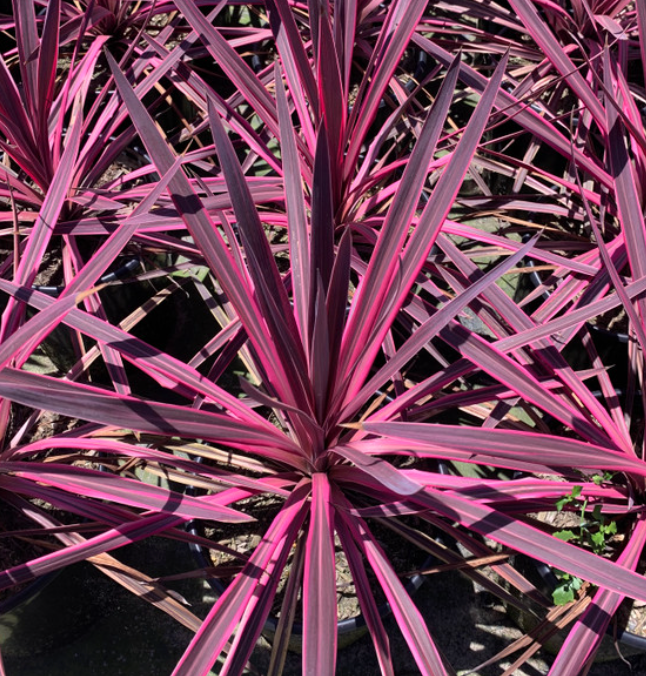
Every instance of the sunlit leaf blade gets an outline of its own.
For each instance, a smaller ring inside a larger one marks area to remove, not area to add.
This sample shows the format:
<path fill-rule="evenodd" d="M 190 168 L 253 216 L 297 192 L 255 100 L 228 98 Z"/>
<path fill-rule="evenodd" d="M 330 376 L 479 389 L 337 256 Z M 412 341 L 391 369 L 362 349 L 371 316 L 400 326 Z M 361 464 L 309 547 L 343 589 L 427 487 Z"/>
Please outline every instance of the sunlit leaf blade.
<path fill-rule="evenodd" d="M 279 137 L 279 132 L 275 101 L 271 97 L 258 78 L 244 60 L 237 54 L 233 48 L 207 20 L 195 4 L 186 0 L 176 0 L 177 6 L 196 32 L 198 33 L 214 59 L 225 72 L 229 78 L 244 94 L 264 123 L 275 136 Z"/>
<path fill-rule="evenodd" d="M 334 550 L 334 512 L 330 497 L 330 486 L 327 476 L 322 473 L 313 473 L 312 478 L 312 502 L 305 557 L 303 596 L 304 617 L 303 630 L 303 673 L 313 676 L 320 674 L 332 676 L 335 672 L 337 637 L 337 617 L 335 559 Z"/>
<path fill-rule="evenodd" d="M 31 119 L 37 121 L 39 117 L 38 102 L 38 63 L 34 56 L 38 53 L 39 41 L 36 21 L 35 4 L 32 0 L 13 0 L 13 7 L 16 24 L 17 42 L 20 70 L 27 110 Z"/>
<path fill-rule="evenodd" d="M 325 415 L 325 407 L 327 400 L 331 362 L 330 357 L 330 338 L 325 293 L 321 279 L 319 274 L 318 279 L 319 284 L 313 306 L 314 311 L 311 341 L 310 376 L 311 380 L 317 420 L 323 422 Z"/>
<path fill-rule="evenodd" d="M 361 427 L 368 433 L 381 435 L 386 438 L 353 442 L 352 446 L 372 454 L 388 453 L 412 445 L 419 451 L 426 449 L 432 454 L 434 450 L 459 451 L 492 458 L 504 458 L 508 461 L 522 461 L 526 459 L 548 466 L 604 469 L 629 472 L 639 476 L 646 476 L 646 464 L 634 457 L 608 447 L 595 445 L 561 437 L 531 432 L 463 427 L 430 423 L 374 422 L 365 421 Z"/>
<path fill-rule="evenodd" d="M 496 69 L 453 154 L 451 162 L 444 171 L 433 191 L 416 226 L 401 252 L 402 278 L 395 290 L 397 300 L 389 307 L 380 306 L 383 321 L 381 330 L 372 335 L 362 358 L 363 364 L 353 365 L 354 375 L 346 393 L 346 400 L 353 399 L 360 387 L 360 381 L 366 370 L 365 362 L 372 362 L 381 344 L 386 330 L 392 323 L 417 275 L 424 264 L 433 244 L 457 194 L 481 137 L 502 81 L 506 59 L 503 59 Z"/>
<path fill-rule="evenodd" d="M 149 510 L 175 514 L 186 519 L 216 519 L 235 523 L 252 521 L 251 517 L 227 508 L 208 505 L 197 499 L 153 485 L 95 470 L 71 467 L 49 463 L 43 468 L 32 469 L 29 462 L 12 462 L 12 472 L 21 477 L 53 486 L 73 494 L 81 494 L 95 499 L 112 500 L 122 504 Z"/>
<path fill-rule="evenodd" d="M 321 126 L 318 133 L 317 140 L 311 202 L 312 200 L 310 260 L 309 264 L 310 272 L 310 284 L 309 303 L 311 312 L 317 293 L 317 289 L 320 279 L 323 291 L 327 293 L 334 263 L 334 230 L 335 226 L 332 171 L 333 167 L 329 152 L 329 148 L 327 131 L 325 126 Z M 312 328 L 313 316 L 310 316 L 310 328 Z"/>
<path fill-rule="evenodd" d="M 422 486 L 409 478 L 403 473 L 389 463 L 378 459 L 368 454 L 365 454 L 349 445 L 347 446 L 338 446 L 333 450 L 336 454 L 340 455 L 355 464 L 355 466 L 367 475 L 387 488 L 396 495 L 401 496 L 412 495 L 421 490 Z"/>
<path fill-rule="evenodd" d="M 290 119 L 287 99 L 279 77 L 279 72 L 277 67 L 275 71 L 277 105 L 281 134 L 281 149 L 285 186 L 286 211 L 289 224 L 289 243 L 295 315 L 298 321 L 301 336 L 306 353 L 308 353 L 308 295 L 310 287 L 309 248 L 309 236 L 303 190 L 303 183 L 300 168 L 300 162 L 296 145 L 295 132 Z"/>
<path fill-rule="evenodd" d="M 562 75 L 587 109 L 592 115 L 602 131 L 606 131 L 604 111 L 597 96 L 593 93 L 588 84 L 550 30 L 535 8 L 532 3 L 515 0 L 510 0 L 510 4 L 526 26 L 528 34 L 536 41 L 550 61 Z"/>
<path fill-rule="evenodd" d="M 319 103 L 317 86 L 307 54 L 289 5 L 285 0 L 267 0 L 266 5 L 269 11 L 269 19 L 276 41 L 276 46 L 282 63 L 284 74 L 288 84 L 291 96 L 298 111 L 303 134 L 310 147 L 314 147 L 314 131 L 312 123 L 312 111 L 319 111 Z"/>
<path fill-rule="evenodd" d="M 392 204 L 386 216 L 371 257 L 367 272 L 353 302 L 347 329 L 344 335 L 344 364 L 350 363 L 358 349 L 362 349 L 364 342 L 378 320 L 377 311 L 383 307 L 383 298 L 397 269 L 397 261 L 403 244 L 408 233 L 409 224 L 419 202 L 422 188 L 426 179 L 429 161 L 433 155 L 453 96 L 458 73 L 458 62 L 457 58 L 449 69 L 427 117 L 414 149 L 409 159 Z"/>
<path fill-rule="evenodd" d="M 400 0 L 390 5 L 384 27 L 380 31 L 377 43 L 371 54 L 371 61 L 367 68 L 367 76 L 362 79 L 356 102 L 352 109 L 346 130 L 352 130 L 352 138 L 345 138 L 348 147 L 344 169 L 344 178 L 348 178 L 361 150 L 361 145 L 365 142 L 369 128 L 377 113 L 379 104 L 404 51 L 408 45 L 417 23 L 425 7 L 425 2 L 417 0 Z"/>
<path fill-rule="evenodd" d="M 328 317 L 329 337 L 330 369 L 328 384 L 328 400 L 332 395 L 334 388 L 334 380 L 340 373 L 339 358 L 348 309 L 347 302 L 349 293 L 352 268 L 352 239 L 351 230 L 347 229 L 343 234 L 337 248 L 329 287 L 326 302 L 326 308 Z"/>
<path fill-rule="evenodd" d="M 237 225 L 242 236 L 250 274 L 258 290 L 273 296 L 277 305 L 286 316 L 285 321 L 291 315 L 290 308 L 283 285 L 270 249 L 265 232 L 232 145 L 225 132 L 221 119 L 210 104 L 209 109 L 209 119 L 221 166 L 236 217 Z"/>
<path fill-rule="evenodd" d="M 613 182 L 604 167 L 587 154 L 572 146 L 571 139 L 566 137 L 547 120 L 529 106 L 519 101 L 503 89 L 499 90 L 496 101 L 496 107 L 522 125 L 526 130 L 545 142 L 550 147 L 555 149 L 563 156 L 567 158 L 574 157 L 578 165 L 586 170 L 592 176 L 606 186 L 610 186 Z M 437 43 L 430 40 L 417 33 L 413 39 L 423 49 L 446 66 L 453 62 L 454 57 Z M 460 78 L 470 87 L 479 92 L 483 91 L 488 82 L 488 78 L 463 62 L 460 66 Z"/>
<path fill-rule="evenodd" d="M 319 97 L 322 109 L 322 123 L 325 124 L 326 134 L 325 138 L 328 144 L 330 165 L 334 170 L 332 185 L 332 197 L 334 206 L 339 204 L 341 196 L 341 183 L 342 173 L 339 169 L 343 164 L 343 142 L 345 134 L 347 107 L 347 103 L 344 96 L 339 63 L 332 32 L 329 14 L 321 16 L 319 38 L 319 53 L 317 57 L 319 89 Z M 322 141 L 320 133 L 318 141 Z"/>
<path fill-rule="evenodd" d="M 362 613 L 370 632 L 381 671 L 384 676 L 394 676 L 394 670 L 388 635 L 384 627 L 380 614 L 361 555 L 361 551 L 354 541 L 341 516 L 337 516 L 336 524 L 357 593 Z"/>
<path fill-rule="evenodd" d="M 43 26 L 39 52 L 37 58 L 38 74 L 37 78 L 38 88 L 39 117 L 38 122 L 40 139 L 46 138 L 49 112 L 53 97 L 56 78 L 56 70 L 58 62 L 59 32 L 59 20 L 61 8 L 61 0 L 53 0 L 47 3 L 47 10 Z"/>
<path fill-rule="evenodd" d="M 290 640 L 299 599 L 299 590 L 302 586 L 302 581 L 304 565 L 305 547 L 303 539 L 299 539 L 296 544 L 290 568 L 290 573 L 285 590 L 283 601 L 281 605 L 280 614 L 272 641 L 272 651 L 267 676 L 282 676 L 289 650 Z"/>
<path fill-rule="evenodd" d="M 266 337 L 266 343 L 277 345 L 275 351 L 288 375 L 280 387 L 285 395 L 285 385 L 291 385 L 292 399 L 305 409 L 308 398 L 308 386 L 304 376 L 306 369 L 302 345 L 297 339 L 298 333 L 291 308 L 258 214 L 255 208 L 241 169 L 218 114 L 210 107 L 209 114 L 211 128 L 243 242 L 250 276 L 253 280 L 258 301 L 264 311 L 264 318 L 271 328 L 271 335 Z"/>
<path fill-rule="evenodd" d="M 416 332 L 412 335 L 389 361 L 375 373 L 356 395 L 343 414 L 348 415 L 359 408 L 365 401 L 401 368 L 435 336 L 454 319 L 474 300 L 503 275 L 522 259 L 523 251 L 530 251 L 534 241 L 529 240 L 526 244 L 527 249 L 520 250 L 502 262 L 495 268 L 484 275 L 467 290 L 450 301 L 434 315 L 420 326 Z"/>
<path fill-rule="evenodd" d="M 18 565 L 0 572 L 0 589 L 7 589 L 19 583 L 32 581 L 38 577 L 103 553 L 160 533 L 169 528 L 181 524 L 183 520 L 174 515 L 157 515 L 142 520 L 129 523 L 121 523 L 118 528 L 110 530 L 88 539 L 55 552 L 33 559 L 27 563 Z"/>
<path fill-rule="evenodd" d="M 57 222 L 59 216 L 65 205 L 65 201 L 71 184 L 72 174 L 71 168 L 77 156 L 82 126 L 82 118 L 79 101 L 75 106 L 75 112 L 74 121 L 67 134 L 65 150 L 52 181 L 50 188 L 44 200 L 30 238 L 22 257 L 16 273 L 17 281 L 26 285 L 31 285 L 34 280 L 41 260 L 53 233 L 52 224 Z M 11 301 L 2 316 L 2 333 L 3 337 L 16 329 L 18 318 L 12 310 L 14 305 Z"/>
<path fill-rule="evenodd" d="M 646 585 L 643 576 L 621 567 L 615 563 L 552 536 L 511 516 L 492 509 L 475 501 L 462 499 L 455 495 L 439 492 L 429 487 L 425 491 L 417 494 L 412 499 L 420 505 L 424 505 L 451 519 L 456 519 L 465 526 L 504 545 L 599 586 L 636 599 L 644 600 L 646 596 Z"/>
<path fill-rule="evenodd" d="M 631 265 L 635 279 L 643 279 L 646 275 L 646 238 L 644 217 L 639 195 L 638 186 L 632 162 L 630 160 L 623 126 L 614 106 L 608 105 L 606 110 L 608 129 L 609 164 L 611 173 L 615 184 L 615 193 L 626 244 L 626 249 Z M 605 70 L 607 74 L 606 86 L 612 90 L 610 61 L 606 50 L 604 54 Z M 646 307 L 643 301 L 639 301 L 642 317 L 646 314 Z"/>

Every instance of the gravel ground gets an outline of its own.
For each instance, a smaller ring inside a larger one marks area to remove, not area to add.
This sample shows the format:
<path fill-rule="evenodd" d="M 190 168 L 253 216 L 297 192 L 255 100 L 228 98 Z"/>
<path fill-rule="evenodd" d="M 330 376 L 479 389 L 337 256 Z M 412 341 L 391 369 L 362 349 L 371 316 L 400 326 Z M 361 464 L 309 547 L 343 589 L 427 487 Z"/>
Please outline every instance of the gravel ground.
<path fill-rule="evenodd" d="M 27 627 L 19 625 L 15 632 L 24 632 L 22 643 L 29 648 L 21 654 L 5 655 L 6 676 L 168 676 L 192 635 L 159 611 L 135 599 L 101 577 L 95 579 L 88 566 L 82 565 L 62 574 L 49 588 L 45 600 L 49 607 L 57 609 L 71 606 L 80 589 L 89 586 L 93 591 L 92 621 L 87 620 L 82 630 L 77 624 L 72 636 L 55 636 L 56 621 L 50 621 L 52 645 L 42 636 L 30 639 Z M 470 582 L 456 573 L 434 577 L 423 586 L 415 599 L 425 615 L 437 644 L 459 676 L 463 676 L 521 635 L 500 606 L 493 604 L 487 594 L 476 592 Z M 339 653 L 337 672 L 338 676 L 375 676 L 379 673 L 369 637 L 365 636 Z M 153 548 L 137 552 L 137 560 L 153 575 L 161 575 L 169 569 L 186 569 L 192 565 L 186 552 L 162 541 Z M 646 655 L 593 665 L 590 676 L 625 676 L 646 674 Z M 385 621 L 393 637 L 391 645 L 397 676 L 414 676 L 420 673 L 392 619 Z M 208 612 L 210 599 L 201 582 L 193 581 L 182 585 L 178 590 L 193 602 L 192 610 L 200 616 Z M 542 676 L 549 672 L 550 656 L 540 651 L 528 664 L 514 672 L 518 676 Z M 269 656 L 268 644 L 260 644 L 251 658 L 260 674 L 265 673 Z M 284 676 L 301 676 L 300 656 L 290 654 L 283 672 Z M 499 676 L 502 672 L 499 666 L 472 672 L 478 676 Z M 3 617 L 0 621 L 0 633 L 8 629 L 15 618 Z M 90 613 L 86 607 L 81 613 Z"/>

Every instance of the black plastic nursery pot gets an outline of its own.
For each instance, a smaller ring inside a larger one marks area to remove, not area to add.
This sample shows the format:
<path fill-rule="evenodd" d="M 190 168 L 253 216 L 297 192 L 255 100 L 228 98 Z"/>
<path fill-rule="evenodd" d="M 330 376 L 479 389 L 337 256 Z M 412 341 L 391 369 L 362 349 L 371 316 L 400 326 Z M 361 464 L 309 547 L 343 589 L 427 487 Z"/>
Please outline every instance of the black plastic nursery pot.
<path fill-rule="evenodd" d="M 8 596 L 0 602 L 0 648 L 5 658 L 20 658 L 41 654 L 74 641 L 85 634 L 98 617 L 99 601 L 94 584 L 96 579 L 94 575 L 88 575 L 88 564 L 77 564 L 62 571 L 44 575 L 14 594 Z"/>
<path fill-rule="evenodd" d="M 354 643 L 367 633 L 366 621 L 363 614 L 337 621 L 337 632 L 338 648 L 344 648 Z M 211 567 L 207 550 L 197 543 L 189 543 L 189 547 L 196 562 L 200 568 L 207 568 Z M 303 627 L 301 622 L 294 622 L 289 642 L 289 649 L 294 652 L 300 653 L 302 649 L 302 641 Z M 279 619 L 271 615 L 265 623 L 262 634 L 265 638 L 271 642 L 276 634 Z M 407 592 L 412 595 L 418 591 L 424 582 L 425 578 L 422 574 L 414 574 L 407 578 L 406 587 Z M 207 582 L 217 597 L 226 590 L 226 585 L 220 579 L 213 577 L 208 577 Z M 389 602 L 385 602 L 379 606 L 380 616 L 384 619 L 392 612 Z M 194 535 L 200 535 L 199 527 L 196 523 L 192 522 L 187 525 L 187 530 Z M 423 568 L 429 567 L 434 559 L 432 557 L 424 563 Z"/>
<path fill-rule="evenodd" d="M 0 648 L 4 657 L 17 657 L 42 653 L 81 635 L 94 615 L 96 595 L 92 593 L 93 583 L 88 583 L 87 574 L 90 565 L 78 563 L 67 568 L 56 570 L 27 581 L 3 589 L 0 595 Z M 48 551 L 41 541 L 37 543 L 28 537 L 29 529 L 34 527 L 34 522 L 21 511 L 12 506 L 13 496 L 6 495 L 0 505 L 0 520 L 3 532 L 0 541 L 0 570 L 8 570 L 36 559 Z"/>

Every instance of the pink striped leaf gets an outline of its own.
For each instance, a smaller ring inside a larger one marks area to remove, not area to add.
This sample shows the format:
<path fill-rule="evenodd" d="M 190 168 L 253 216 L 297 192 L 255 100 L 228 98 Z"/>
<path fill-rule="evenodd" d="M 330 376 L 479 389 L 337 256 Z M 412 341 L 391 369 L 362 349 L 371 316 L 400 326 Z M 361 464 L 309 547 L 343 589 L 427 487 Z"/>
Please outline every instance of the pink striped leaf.
<path fill-rule="evenodd" d="M 397 262 L 408 231 L 411 219 L 415 213 L 427 174 L 429 160 L 433 155 L 453 96 L 458 73 L 457 58 L 450 67 L 426 119 L 414 149 L 409 158 L 403 175 L 392 203 L 385 218 L 367 269 L 352 305 L 347 327 L 344 333 L 343 362 L 345 368 L 355 359 L 358 351 L 363 348 L 378 319 L 377 313 L 382 309 L 384 296 L 397 269 Z"/>
<path fill-rule="evenodd" d="M 266 337 L 265 342 L 275 344 L 275 350 L 286 374 L 285 380 L 275 384 L 277 390 L 287 398 L 289 392 L 293 401 L 297 402 L 304 408 L 308 399 L 308 384 L 305 378 L 306 371 L 305 360 L 292 310 L 262 226 L 231 143 L 226 135 L 219 117 L 211 107 L 209 113 L 211 127 L 223 172 L 234 209 L 246 256 L 249 273 L 253 281 L 258 301 L 263 310 L 263 316 L 272 334 Z"/>
<path fill-rule="evenodd" d="M 306 206 L 303 193 L 300 166 L 296 142 L 295 130 L 291 122 L 287 99 L 279 77 L 279 72 L 277 67 L 275 71 L 277 108 L 281 134 L 281 149 L 285 186 L 285 197 L 287 217 L 289 224 L 289 244 L 295 315 L 300 329 L 301 340 L 307 355 L 308 351 L 308 295 L 310 287 L 310 269 L 308 264 L 310 259 L 308 225 L 306 217 Z"/>
<path fill-rule="evenodd" d="M 646 278 L 646 227 L 640 197 L 641 189 L 636 178 L 633 166 L 629 156 L 624 130 L 614 106 L 607 106 L 608 142 L 609 166 L 615 185 L 615 194 L 628 256 L 633 274 L 633 280 Z M 606 88 L 612 91 L 615 89 L 611 80 L 611 66 L 607 49 L 604 53 L 604 70 L 606 74 Z M 646 316 L 646 304 L 641 298 L 638 303 L 642 317 Z"/>
<path fill-rule="evenodd" d="M 523 22 L 529 35 L 534 39 L 554 67 L 558 70 L 570 87 L 594 118 L 602 132 L 607 132 L 606 119 L 603 108 L 598 98 L 591 89 L 589 85 L 553 34 L 532 3 L 515 0 L 510 0 L 511 6 Z"/>
<path fill-rule="evenodd" d="M 368 627 L 380 667 L 383 676 L 394 676 L 394 670 L 388 635 L 384 627 L 369 579 L 367 575 L 359 546 L 355 542 L 341 517 L 337 517 L 336 526 L 348 563 L 359 601 L 362 613 Z M 335 491 L 335 499 L 341 501 L 341 497 Z"/>
<path fill-rule="evenodd" d="M 273 386 L 289 398 L 289 391 L 285 389 L 285 383 L 289 382 L 284 373 L 283 365 L 272 340 L 267 338 L 260 312 L 246 277 L 236 266 L 219 232 L 212 225 L 209 217 L 183 172 L 178 172 L 170 183 L 171 196 L 176 207 L 211 269 L 216 275 L 234 306 L 254 346 L 263 360 L 266 371 Z M 113 60 L 108 54 L 115 81 L 136 126 L 156 165 L 162 174 L 171 168 L 175 159 L 170 148 L 160 135 L 147 111 Z"/>
<path fill-rule="evenodd" d="M 493 458 L 498 457 L 521 461 L 525 459 L 548 466 L 564 467 L 577 467 L 581 469 L 604 469 L 622 471 L 640 476 L 646 476 L 646 464 L 634 456 L 608 446 L 602 446 L 552 435 L 510 430 L 463 427 L 430 423 L 375 422 L 365 421 L 362 425 L 363 430 L 371 434 L 377 434 L 386 438 L 352 442 L 348 445 L 371 455 L 380 455 L 413 445 L 418 452 L 426 449 L 430 454 L 435 449 L 455 450 Z"/>
<path fill-rule="evenodd" d="M 156 403 L 108 392 L 95 387 L 63 381 L 50 377 L 17 370 L 8 367 L 0 371 L 0 395 L 28 406 L 54 411 L 67 416 L 80 418 L 119 428 L 164 435 L 204 439 L 244 448 L 259 447 L 259 450 L 269 442 L 266 432 L 251 428 L 247 425 L 230 417 L 167 404 Z M 276 447 L 275 453 L 287 460 L 291 455 L 289 451 L 280 452 Z M 283 447 L 293 448 L 285 439 Z"/>
<path fill-rule="evenodd" d="M 453 520 L 457 520 L 464 526 L 497 542 L 606 589 L 640 600 L 646 600 L 646 582 L 643 576 L 626 569 L 616 563 L 552 536 L 522 521 L 471 500 L 467 500 L 445 492 L 441 493 L 430 488 L 410 499 Z"/>
<path fill-rule="evenodd" d="M 353 400 L 363 383 L 361 382 L 380 348 L 385 334 L 405 300 L 414 281 L 424 264 L 434 242 L 459 190 L 481 137 L 503 77 L 506 59 L 503 59 L 496 69 L 453 154 L 450 165 L 445 169 L 424 209 L 417 226 L 413 231 L 401 254 L 402 278 L 396 290 L 396 301 L 382 315 L 381 330 L 372 335 L 360 362 L 352 365 L 353 373 L 345 395 L 346 401 Z"/>
<path fill-rule="evenodd" d="M 69 325 L 104 343 L 111 345 L 145 372 L 167 384 L 171 383 L 188 389 L 179 390 L 188 397 L 192 397 L 199 393 L 225 406 L 230 413 L 258 429 L 264 429 L 264 433 L 281 448 L 288 441 L 274 426 L 232 395 L 189 368 L 186 364 L 163 353 L 124 331 L 77 309 L 71 309 L 68 315 L 61 317 Z M 26 291 L 20 287 L 0 279 L 0 289 L 11 292 L 18 298 L 43 311 L 57 301 L 39 292 Z M 21 328 L 23 340 L 31 339 L 38 328 L 38 324 L 32 325 L 33 319 Z M 72 298 L 62 304 L 61 308 L 74 303 Z M 294 450 L 295 445 L 287 443 Z M 54 315 L 53 310 L 48 316 Z"/>
<path fill-rule="evenodd" d="M 36 275 L 38 267 L 53 233 L 52 224 L 57 221 L 65 203 L 71 183 L 72 173 L 71 169 L 78 153 L 82 116 L 78 99 L 75 105 L 74 120 L 67 134 L 65 150 L 44 201 L 37 220 L 32 229 L 31 235 L 21 258 L 16 274 L 17 280 L 26 285 L 31 285 Z M 6 337 L 16 329 L 18 324 L 18 317 L 14 310 L 14 304 L 11 299 L 2 317 L 2 327 L 1 336 Z"/>
<path fill-rule="evenodd" d="M 267 0 L 266 5 L 269 11 L 269 19 L 276 42 L 276 46 L 281 60 L 283 72 L 293 101 L 299 116 L 299 120 L 305 140 L 310 148 L 315 148 L 314 131 L 312 120 L 312 114 L 318 113 L 320 105 L 318 97 L 318 89 L 306 51 L 288 2 L 284 0 Z M 275 78 L 277 89 L 281 86 L 280 79 Z"/>
<path fill-rule="evenodd" d="M 360 153 L 362 144 L 366 141 L 368 130 L 376 116 L 379 104 L 407 46 L 426 5 L 420 0 L 398 0 L 390 5 L 384 27 L 380 29 L 376 45 L 371 52 L 369 65 L 366 70 L 366 76 L 362 79 L 355 105 L 353 106 L 348 123 L 346 135 L 347 153 L 344 165 L 344 179 L 348 179 Z"/>
<path fill-rule="evenodd" d="M 30 462 L 11 462 L 11 471 L 17 476 L 50 485 L 73 494 L 80 494 L 96 499 L 116 501 L 121 504 L 164 513 L 171 513 L 186 519 L 215 519 L 227 522 L 238 523 L 253 521 L 251 517 L 231 509 L 206 505 L 199 499 L 157 486 L 96 470 L 50 463 L 34 469 Z"/>
<path fill-rule="evenodd" d="M 571 144 L 571 139 L 562 134 L 551 122 L 543 117 L 530 106 L 517 99 L 503 89 L 500 89 L 496 99 L 496 107 L 506 115 L 511 117 L 525 129 L 567 158 L 573 157 L 579 166 L 583 168 L 603 185 L 610 187 L 612 183 L 612 179 L 602 166 L 586 153 Z M 412 40 L 446 67 L 452 62 L 454 57 L 437 43 L 428 39 L 417 33 Z M 462 61 L 460 68 L 460 79 L 466 84 L 478 92 L 482 92 L 488 83 L 488 78 Z"/>
<path fill-rule="evenodd" d="M 230 79 L 244 95 L 265 124 L 275 137 L 280 135 L 275 102 L 258 78 L 247 64 L 224 38 L 214 26 L 209 23 L 193 2 L 186 0 L 176 0 L 177 7 L 200 37 L 214 59 Z"/>
<path fill-rule="evenodd" d="M 325 13 L 321 16 L 317 60 L 317 79 L 319 83 L 319 98 L 321 102 L 322 112 L 321 122 L 325 124 L 326 130 L 326 139 L 328 144 L 330 165 L 334 170 L 332 177 L 332 187 L 333 203 L 336 207 L 340 203 L 342 187 L 342 169 L 345 165 L 343 160 L 344 142 L 347 119 L 347 102 L 345 98 L 337 51 L 332 32 L 329 14 Z M 318 140 L 320 143 L 321 137 L 319 132 Z"/>
<path fill-rule="evenodd" d="M 330 485 L 326 474 L 318 472 L 312 475 L 311 511 L 306 543 L 303 594 L 304 619 L 303 626 L 303 674 L 310 676 L 334 676 L 337 650 L 337 636 L 336 571 L 334 548 L 334 509 L 331 503 Z"/>
<path fill-rule="evenodd" d="M 58 63 L 59 35 L 59 21 L 61 9 L 61 0 L 51 0 L 47 5 L 37 58 L 37 78 L 39 119 L 38 117 L 39 138 L 43 141 L 47 138 L 48 122 L 48 116 L 53 97 Z"/>
<path fill-rule="evenodd" d="M 37 558 L 25 563 L 0 571 L 0 589 L 7 589 L 17 584 L 31 581 L 41 576 L 73 564 L 151 536 L 158 535 L 170 527 L 180 525 L 183 520 L 175 516 L 165 514 L 147 518 L 129 523 L 122 523 L 116 528 L 60 550 Z"/>
<path fill-rule="evenodd" d="M 362 406 L 371 395 L 376 391 L 400 369 L 452 320 L 456 317 L 473 301 L 519 262 L 533 246 L 537 239 L 532 239 L 527 242 L 524 247 L 507 258 L 495 268 L 484 275 L 466 290 L 447 303 L 437 312 L 419 327 L 397 352 L 362 388 L 355 396 L 343 413 L 346 419 Z"/>

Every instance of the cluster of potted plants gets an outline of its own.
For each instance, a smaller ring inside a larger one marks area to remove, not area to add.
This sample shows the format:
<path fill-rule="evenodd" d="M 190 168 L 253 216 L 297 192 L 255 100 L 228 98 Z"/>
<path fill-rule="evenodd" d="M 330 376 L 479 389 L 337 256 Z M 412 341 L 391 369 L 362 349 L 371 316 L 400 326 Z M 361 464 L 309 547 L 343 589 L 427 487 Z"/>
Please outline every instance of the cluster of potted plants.
<path fill-rule="evenodd" d="M 406 583 L 424 565 L 458 569 L 513 606 L 565 613 L 570 629 L 549 673 L 570 675 L 586 669 L 624 598 L 646 602 L 646 582 L 640 569 L 646 536 L 643 356 L 646 309 L 644 3 L 517 0 L 435 3 L 418 0 L 267 0 L 260 2 L 169 0 L 15 0 L 0 19 L 3 32 L 0 65 L 1 334 L 0 343 L 0 496 L 3 551 L 27 538 L 35 548 L 20 560 L 0 561 L 0 591 L 85 560 L 196 631 L 173 676 L 206 675 L 219 656 L 224 674 L 241 674 L 264 627 L 274 633 L 270 673 L 280 675 L 292 633 L 298 628 L 304 674 L 334 674 L 343 569 L 385 675 L 396 672 L 382 615 L 391 610 L 422 674 L 450 674 Z M 220 597 L 201 621 L 161 583 L 118 562 L 119 548 L 155 536 L 173 538 L 219 554 L 207 563 L 208 574 L 222 581 Z M 518 554 L 548 565 L 562 581 L 554 599 L 537 589 L 513 563 Z M 544 514 L 570 512 L 574 525 L 552 525 Z M 162 486 L 142 479 L 142 470 L 171 480 Z M 622 334 L 604 350 L 599 335 Z M 401 551 L 420 551 L 402 563 Z"/>

